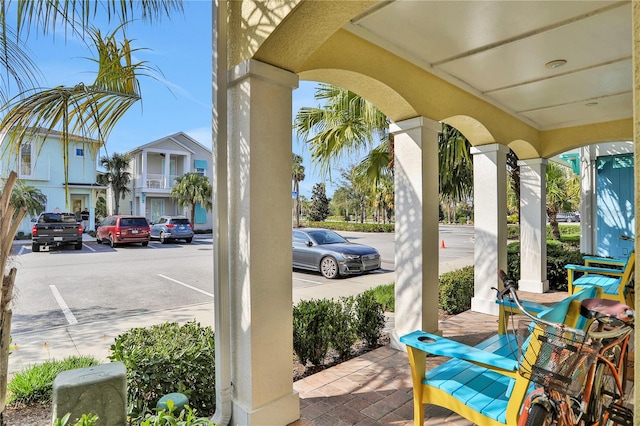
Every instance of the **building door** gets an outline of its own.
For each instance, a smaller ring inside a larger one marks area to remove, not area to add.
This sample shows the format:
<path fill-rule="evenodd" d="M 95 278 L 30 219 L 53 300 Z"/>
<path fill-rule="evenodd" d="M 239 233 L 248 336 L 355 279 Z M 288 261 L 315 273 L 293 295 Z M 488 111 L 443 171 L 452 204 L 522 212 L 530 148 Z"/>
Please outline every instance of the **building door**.
<path fill-rule="evenodd" d="M 634 247 L 633 241 L 627 241 L 620 239 L 621 235 L 635 237 L 634 186 L 634 163 L 633 154 L 617 155 L 600 157 L 596 160 L 597 210 L 597 245 L 598 255 L 626 259 Z"/>
<path fill-rule="evenodd" d="M 153 198 L 152 200 L 151 198 L 151 222 L 155 222 L 159 219 L 158 218 L 164 215 L 164 199 L 157 199 Z"/>
<path fill-rule="evenodd" d="M 71 211 L 77 215 L 79 219 L 80 217 L 80 213 L 84 207 L 90 207 L 86 205 L 85 196 L 77 196 L 71 195 Z"/>

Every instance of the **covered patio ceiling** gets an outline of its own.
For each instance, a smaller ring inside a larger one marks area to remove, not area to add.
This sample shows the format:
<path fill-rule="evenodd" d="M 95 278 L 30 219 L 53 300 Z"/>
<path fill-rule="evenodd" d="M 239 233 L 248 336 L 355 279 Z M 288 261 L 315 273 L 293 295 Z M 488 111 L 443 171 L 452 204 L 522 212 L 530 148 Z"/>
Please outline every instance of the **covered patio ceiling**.
<path fill-rule="evenodd" d="M 632 22 L 631 1 L 392 1 L 377 3 L 345 25 L 344 29 L 477 96 L 541 131 L 628 119 L 632 118 Z"/>

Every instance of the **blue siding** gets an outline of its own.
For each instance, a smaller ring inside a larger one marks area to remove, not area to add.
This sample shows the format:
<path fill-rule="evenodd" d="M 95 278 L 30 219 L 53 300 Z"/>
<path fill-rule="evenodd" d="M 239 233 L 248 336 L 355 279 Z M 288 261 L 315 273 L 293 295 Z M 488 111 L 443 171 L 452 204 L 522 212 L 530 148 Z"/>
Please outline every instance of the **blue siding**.
<path fill-rule="evenodd" d="M 598 157 L 596 165 L 597 205 L 597 254 L 601 256 L 608 256 L 626 259 L 633 248 L 633 242 L 626 241 L 619 238 L 620 235 L 634 236 L 635 224 L 634 197 L 634 163 L 633 154 Z"/>

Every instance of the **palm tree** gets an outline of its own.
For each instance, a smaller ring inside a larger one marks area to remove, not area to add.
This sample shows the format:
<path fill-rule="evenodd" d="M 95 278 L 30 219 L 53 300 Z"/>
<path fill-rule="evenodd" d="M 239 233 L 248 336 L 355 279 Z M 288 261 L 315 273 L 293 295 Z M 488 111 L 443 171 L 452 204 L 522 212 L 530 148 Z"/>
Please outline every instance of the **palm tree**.
<path fill-rule="evenodd" d="M 447 209 L 448 222 L 451 222 L 451 214 L 453 210 L 455 216 L 456 205 L 461 201 L 466 201 L 471 197 L 473 190 L 473 163 L 470 151 L 471 145 L 465 137 L 456 129 L 444 123 L 439 139 L 439 148 L 438 152 L 439 170 L 439 192 L 441 200 Z"/>
<path fill-rule="evenodd" d="M 314 98 L 325 103 L 319 108 L 304 107 L 299 110 L 294 121 L 294 127 L 299 138 L 305 139 L 310 148 L 312 160 L 326 176 L 330 176 L 331 167 L 350 154 L 357 153 L 364 149 L 371 149 L 362 161 L 356 166 L 355 173 L 359 176 L 358 180 L 370 183 L 374 190 L 383 176 L 393 175 L 394 154 L 393 156 L 394 141 L 388 130 L 389 119 L 372 104 L 359 96 L 345 89 L 326 84 L 318 84 Z M 439 161 L 441 173 L 440 190 L 445 198 L 454 202 L 467 199 L 471 194 L 473 186 L 472 158 L 469 152 L 470 144 L 459 131 L 450 126 L 443 124 Z M 373 142 L 376 138 L 380 140 L 379 144 L 372 148 Z"/>
<path fill-rule="evenodd" d="M 570 177 L 572 172 L 569 168 L 554 162 L 549 162 L 546 171 L 546 209 L 552 233 L 553 239 L 560 240 L 560 235 L 559 226 L 557 220 L 557 212 L 574 210 L 579 203 L 579 178 L 575 176 Z"/>
<path fill-rule="evenodd" d="M 331 167 L 350 154 L 373 148 L 359 165 L 360 172 L 375 182 L 385 173 L 389 172 L 393 165 L 393 140 L 388 131 L 389 119 L 371 103 L 350 91 L 328 84 L 319 84 L 314 95 L 315 99 L 326 102 L 322 108 L 303 107 L 297 113 L 294 122 L 294 127 L 299 138 L 304 139 L 309 147 L 312 159 L 324 175 L 331 177 Z M 379 144 L 374 147 L 372 142 L 379 139 Z"/>
<path fill-rule="evenodd" d="M 213 193 L 211 184 L 206 176 L 195 173 L 188 173 L 177 178 L 175 184 L 171 190 L 170 194 L 172 198 L 176 199 L 180 207 L 190 207 L 191 212 L 190 216 L 191 224 L 195 225 L 195 211 L 198 204 L 209 211 L 213 208 L 211 198 Z"/>
<path fill-rule="evenodd" d="M 4 68 L 0 98 L 2 106 L 0 131 L 8 135 L 6 147 L 17 156 L 25 139 L 30 140 L 29 130 L 45 127 L 50 131 L 57 130 L 62 134 L 66 197 L 69 201 L 68 180 L 68 155 L 69 139 L 73 133 L 83 136 L 98 135 L 96 139 L 105 142 L 113 126 L 129 107 L 141 98 L 136 77 L 137 71 L 146 68 L 143 64 L 132 62 L 132 50 L 126 37 L 122 43 L 116 42 L 114 34 L 103 39 L 99 31 L 90 29 L 90 21 L 95 18 L 99 10 L 106 12 L 107 21 L 119 19 L 123 26 L 138 16 L 150 22 L 159 19 L 161 15 L 183 10 L 181 0 L 155 0 L 149 1 L 127 0 L 110 0 L 102 2 L 91 0 L 51 0 L 16 2 L 1 0 L 0 5 L 0 67 Z M 92 85 L 79 84 L 73 87 L 59 87 L 45 91 L 39 90 L 28 91 L 29 87 L 36 87 L 37 68 L 24 46 L 32 25 L 45 35 L 57 33 L 61 26 L 75 32 L 83 38 L 87 31 L 98 50 L 98 76 Z M 0 302 L 0 328 L 2 336 L 10 336 L 10 311 L 7 307 L 12 297 L 12 290 L 16 269 L 12 268 L 6 275 L 4 265 L 12 245 L 2 244 L 0 251 L 3 275 Z M 9 209 L 5 200 L 10 199 L 16 174 L 12 172 L 6 184 L 0 206 L 2 221 L 2 241 L 11 241 L 15 236 L 18 224 L 27 209 L 22 209 L 20 215 L 7 214 Z M 0 357 L 0 423 L 4 424 L 3 417 L 5 409 L 8 354 L 8 345 L 3 345 Z M 11 101 L 6 101 L 10 96 L 7 91 L 13 80 L 20 94 Z M 9 16 L 16 19 L 14 27 L 8 22 Z M 15 220 L 9 224 L 10 216 Z"/>
<path fill-rule="evenodd" d="M 119 214 L 119 205 L 121 197 L 124 201 L 126 195 L 132 192 L 128 185 L 131 181 L 131 174 L 128 170 L 131 159 L 128 154 L 113 153 L 110 157 L 106 156 L 102 156 L 100 160 L 100 164 L 106 171 L 102 179 L 110 185 L 114 195 L 114 214 Z"/>
<path fill-rule="evenodd" d="M 297 227 L 300 227 L 300 211 L 299 196 L 300 198 L 299 189 L 299 183 L 305 179 L 305 168 L 302 164 L 303 159 L 302 156 L 293 153 L 292 172 L 293 188 L 296 198 L 295 206 L 296 224 Z"/>
<path fill-rule="evenodd" d="M 32 186 L 28 185 L 22 180 L 18 179 L 13 187 L 10 198 L 10 202 L 17 212 L 23 208 L 24 208 L 29 216 L 37 216 L 45 210 L 46 206 L 47 196 L 38 189 Z"/>
<path fill-rule="evenodd" d="M 68 176 L 68 155 L 71 135 L 78 135 L 105 143 L 115 124 L 131 106 L 141 99 L 137 75 L 153 75 L 152 69 L 142 62 L 132 63 L 132 55 L 135 51 L 126 36 L 121 43 L 115 38 L 139 13 L 143 20 L 151 22 L 174 11 L 182 11 L 182 1 L 159 0 L 140 2 L 135 0 L 107 1 L 100 2 L 91 0 L 45 0 L 36 2 L 0 2 L 0 67 L 4 67 L 10 79 L 17 82 L 20 94 L 2 104 L 3 119 L 0 123 L 0 130 L 8 134 L 6 150 L 13 151 L 17 157 L 24 140 L 31 140 L 36 129 L 45 128 L 50 132 L 56 130 L 61 133 L 62 151 L 64 166 L 66 198 L 69 199 Z M 53 33 L 61 27 L 75 33 L 83 40 L 88 37 L 97 50 L 98 75 L 93 84 L 80 83 L 74 86 L 60 86 L 50 89 L 30 88 L 26 86 L 36 87 L 34 75 L 38 73 L 36 66 L 22 47 L 32 26 L 46 34 Z M 99 10 L 107 13 L 107 22 L 120 19 L 120 26 L 110 34 L 103 37 L 100 31 L 89 24 L 96 17 Z M 0 100 L 9 98 L 6 92 L 8 84 L 0 88 Z M 9 16 L 16 16 L 15 29 L 8 21 Z"/>

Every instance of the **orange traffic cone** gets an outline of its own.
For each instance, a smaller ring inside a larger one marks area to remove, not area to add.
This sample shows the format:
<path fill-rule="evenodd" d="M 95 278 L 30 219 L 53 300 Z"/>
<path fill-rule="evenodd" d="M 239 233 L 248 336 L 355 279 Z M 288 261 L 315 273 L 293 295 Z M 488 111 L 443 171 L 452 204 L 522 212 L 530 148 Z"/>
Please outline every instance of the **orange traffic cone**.
<path fill-rule="evenodd" d="M 445 243 L 443 239 L 441 242 L 441 244 L 440 248 L 444 249 L 445 247 Z"/>

